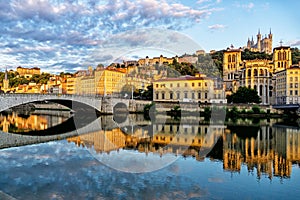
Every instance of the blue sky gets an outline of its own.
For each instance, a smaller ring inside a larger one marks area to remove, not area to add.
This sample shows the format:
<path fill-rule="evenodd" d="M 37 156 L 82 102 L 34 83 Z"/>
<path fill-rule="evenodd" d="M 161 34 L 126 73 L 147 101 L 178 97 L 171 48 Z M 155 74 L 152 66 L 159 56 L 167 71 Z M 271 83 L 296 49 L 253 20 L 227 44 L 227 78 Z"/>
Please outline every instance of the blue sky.
<path fill-rule="evenodd" d="M 300 39 L 299 16 L 300 1 L 280 1 L 244 0 L 240 1 L 230 0 L 105 0 L 98 1 L 94 0 L 0 0 L 0 67 L 2 72 L 5 68 L 14 69 L 18 66 L 29 67 L 40 67 L 43 71 L 58 73 L 62 71 L 69 71 L 73 72 L 79 69 L 85 69 L 89 65 L 95 66 L 99 63 L 109 64 L 117 59 L 132 59 L 145 56 L 146 51 L 156 49 L 153 54 L 161 54 L 168 55 L 186 53 L 193 53 L 197 49 L 201 48 L 207 51 L 225 49 L 232 44 L 236 47 L 245 47 L 248 37 L 256 36 L 259 28 L 263 35 L 268 34 L 271 27 L 273 35 L 273 47 L 278 46 L 281 39 L 284 45 L 300 47 Z"/>

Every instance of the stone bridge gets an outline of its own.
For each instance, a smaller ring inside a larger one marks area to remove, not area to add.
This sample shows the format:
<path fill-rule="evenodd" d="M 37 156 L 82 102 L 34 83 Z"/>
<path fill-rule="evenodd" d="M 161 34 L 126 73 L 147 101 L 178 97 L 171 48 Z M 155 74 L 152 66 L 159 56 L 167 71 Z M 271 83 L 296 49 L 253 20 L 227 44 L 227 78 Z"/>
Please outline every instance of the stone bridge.
<path fill-rule="evenodd" d="M 65 106 L 75 111 L 82 109 L 95 109 L 101 113 L 112 114 L 114 110 L 114 107 L 118 104 L 124 104 L 129 112 L 139 112 L 143 111 L 144 105 L 150 103 L 149 101 L 139 101 L 127 99 L 114 98 L 104 97 L 91 96 L 71 95 L 65 95 L 43 94 L 2 94 L 0 97 L 0 112 L 13 107 L 16 106 L 28 103 L 31 103 L 39 101 L 45 101 L 54 102 Z"/>

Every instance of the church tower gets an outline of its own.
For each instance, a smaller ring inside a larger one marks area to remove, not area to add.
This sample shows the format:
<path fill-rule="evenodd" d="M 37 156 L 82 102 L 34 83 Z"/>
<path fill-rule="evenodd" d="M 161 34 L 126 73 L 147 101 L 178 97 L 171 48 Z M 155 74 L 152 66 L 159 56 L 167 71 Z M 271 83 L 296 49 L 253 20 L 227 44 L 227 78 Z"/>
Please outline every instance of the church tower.
<path fill-rule="evenodd" d="M 260 29 L 258 30 L 257 39 L 257 48 L 260 53 L 261 51 L 261 38 Z"/>
<path fill-rule="evenodd" d="M 275 72 L 281 71 L 291 67 L 290 66 L 292 65 L 292 61 L 291 50 L 289 46 L 282 46 L 282 42 L 281 41 L 281 46 L 279 47 L 274 48 L 273 52 L 273 56 L 274 68 Z"/>
<path fill-rule="evenodd" d="M 5 78 L 3 80 L 3 86 L 2 90 L 6 93 L 9 89 L 9 82 L 7 69 L 6 68 L 5 74 Z"/>

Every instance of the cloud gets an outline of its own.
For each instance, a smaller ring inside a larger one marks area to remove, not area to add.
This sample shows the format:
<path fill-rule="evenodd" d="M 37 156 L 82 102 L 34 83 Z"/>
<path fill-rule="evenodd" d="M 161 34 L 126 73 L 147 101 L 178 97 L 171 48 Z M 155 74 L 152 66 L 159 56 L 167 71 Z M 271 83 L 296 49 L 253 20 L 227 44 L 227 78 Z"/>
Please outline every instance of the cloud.
<path fill-rule="evenodd" d="M 234 5 L 238 8 L 240 8 L 245 9 L 249 11 L 253 9 L 255 5 L 254 4 L 253 2 L 249 2 L 248 4 L 240 4 L 238 3 Z"/>
<path fill-rule="evenodd" d="M 202 8 L 197 8 L 185 5 L 174 0 L 111 0 L 100 1 L 88 0 L 80 0 L 76 1 L 68 0 L 55 1 L 47 0 L 27 0 L 25 1 L 13 0 L 7 1 L 0 1 L 0 36 L 1 59 L 0 66 L 35 66 L 47 69 L 55 64 L 59 65 L 63 68 L 69 68 L 74 67 L 74 61 L 78 62 L 77 65 L 83 65 L 97 60 L 97 58 L 91 58 L 87 56 L 117 35 L 114 39 L 118 41 L 119 37 L 125 37 L 121 40 L 128 40 L 127 45 L 136 46 L 140 44 L 149 45 L 146 34 L 137 36 L 119 34 L 133 30 L 148 28 L 157 28 L 167 30 L 182 30 L 206 19 L 213 13 L 221 10 L 212 5 L 203 6 Z M 99 60 L 107 59 L 111 57 L 100 56 Z M 176 41 L 176 36 L 171 40 L 169 36 L 169 42 Z M 202 1 L 203 4 L 209 1 Z M 94 66 L 99 63 L 93 63 Z M 84 60 L 88 58 L 92 60 Z"/>
<path fill-rule="evenodd" d="M 215 25 L 211 25 L 207 27 L 212 31 L 221 30 L 223 30 L 227 27 L 225 25 L 219 24 L 213 24 Z"/>
<path fill-rule="evenodd" d="M 300 46 L 300 40 L 292 40 L 294 41 L 289 41 L 287 44 L 290 46 Z"/>

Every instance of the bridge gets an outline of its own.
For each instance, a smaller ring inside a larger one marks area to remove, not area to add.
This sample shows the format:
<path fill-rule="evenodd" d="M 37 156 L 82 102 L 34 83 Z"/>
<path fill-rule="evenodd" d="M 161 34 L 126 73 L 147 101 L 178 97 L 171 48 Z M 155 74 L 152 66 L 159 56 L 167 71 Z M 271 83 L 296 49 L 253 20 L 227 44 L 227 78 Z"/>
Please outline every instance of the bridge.
<path fill-rule="evenodd" d="M 142 109 L 145 104 L 149 103 L 149 101 L 137 101 L 128 99 L 114 98 L 93 96 L 75 95 L 66 95 L 44 94 L 0 94 L 0 112 L 13 107 L 28 103 L 31 103 L 39 101 L 45 101 L 57 103 L 65 106 L 75 111 L 96 110 L 102 113 L 109 114 L 113 114 L 114 108 L 117 104 L 121 104 L 125 106 L 128 111 L 134 112 Z"/>
<path fill-rule="evenodd" d="M 299 116 L 300 116 L 300 104 L 277 104 L 272 106 L 274 109 L 283 110 L 286 112 L 288 112 L 296 114 Z"/>

